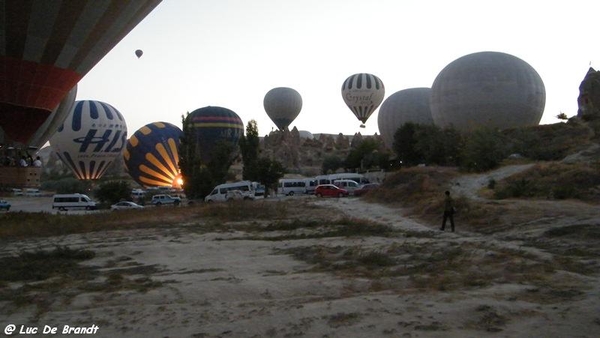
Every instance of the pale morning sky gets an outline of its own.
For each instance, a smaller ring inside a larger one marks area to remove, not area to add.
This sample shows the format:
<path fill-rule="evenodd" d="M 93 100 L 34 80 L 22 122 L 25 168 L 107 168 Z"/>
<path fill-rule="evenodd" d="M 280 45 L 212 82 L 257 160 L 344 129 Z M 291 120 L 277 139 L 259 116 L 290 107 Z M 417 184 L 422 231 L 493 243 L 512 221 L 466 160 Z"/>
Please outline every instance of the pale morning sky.
<path fill-rule="evenodd" d="M 164 0 L 79 82 L 77 100 L 90 99 L 107 102 L 119 110 L 126 118 L 130 135 L 147 123 L 164 120 L 181 127 L 181 115 L 209 105 L 226 107 L 236 112 L 245 122 L 256 119 L 261 137 L 276 128 L 264 111 L 263 98 L 270 89 L 283 86 L 295 88 L 303 98 L 303 110 L 290 126 L 316 133 L 373 134 L 377 132 L 377 109 L 362 128 L 341 97 L 341 84 L 351 74 L 365 72 L 377 75 L 385 85 L 385 98 L 400 90 L 416 87 L 430 87 L 438 73 L 448 64 L 463 55 L 483 51 L 497 51 L 511 54 L 526 61 L 541 75 L 546 89 L 546 105 L 541 124 L 556 123 L 558 114 L 576 115 L 578 88 L 589 67 L 600 68 L 600 49 L 599 36 L 600 1 L 571 0 L 546 2 L 523 0 L 484 1 L 416 0 Z M 137 59 L 135 49 L 143 49 L 144 55 Z"/>

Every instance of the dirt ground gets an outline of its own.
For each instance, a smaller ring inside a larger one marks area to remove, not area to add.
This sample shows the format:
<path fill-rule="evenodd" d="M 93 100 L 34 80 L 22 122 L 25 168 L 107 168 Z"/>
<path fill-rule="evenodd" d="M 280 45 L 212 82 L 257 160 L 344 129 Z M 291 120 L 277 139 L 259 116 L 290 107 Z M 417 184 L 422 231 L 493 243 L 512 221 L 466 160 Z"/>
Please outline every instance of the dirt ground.
<path fill-rule="evenodd" d="M 573 201 L 489 201 L 502 204 L 516 220 L 510 226 L 490 234 L 462 230 L 457 214 L 457 232 L 440 232 L 438 224 L 427 224 L 405 216 L 403 209 L 368 203 L 356 198 L 328 199 L 308 198 L 300 203 L 295 218 L 301 220 L 318 219 L 324 214 L 374 222 L 392 227 L 393 234 L 361 236 L 300 236 L 324 230 L 306 228 L 257 234 L 237 224 L 230 224 L 226 230 L 203 230 L 188 224 L 172 227 L 90 233 L 49 238 L 12 241 L 0 240 L 0 256 L 14 255 L 20 252 L 64 246 L 93 250 L 97 255 L 81 264 L 103 272 L 96 278 L 113 278 L 106 272 L 116 273 L 145 287 L 93 290 L 74 287 L 65 289 L 43 306 L 0 301 L 0 331 L 11 325 L 42 328 L 46 325 L 63 329 L 64 325 L 81 328 L 97 326 L 97 337 L 597 337 L 600 330 L 600 292 L 599 273 L 600 210 L 595 206 Z M 454 194 L 472 194 L 487 179 L 483 175 L 461 178 L 453 188 Z M 391 265 L 384 262 L 365 263 L 365 258 L 393 257 Z"/>

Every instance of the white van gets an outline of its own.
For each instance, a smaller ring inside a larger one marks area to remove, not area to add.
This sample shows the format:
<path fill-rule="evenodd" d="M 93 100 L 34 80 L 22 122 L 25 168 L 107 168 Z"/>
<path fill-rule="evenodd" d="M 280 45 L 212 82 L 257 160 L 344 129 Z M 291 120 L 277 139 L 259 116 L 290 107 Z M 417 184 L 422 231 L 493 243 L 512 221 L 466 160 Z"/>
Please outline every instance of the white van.
<path fill-rule="evenodd" d="M 210 194 L 205 197 L 205 202 L 222 202 L 234 199 L 239 199 L 235 196 L 241 196 L 245 200 L 253 200 L 256 198 L 255 193 L 256 189 L 258 186 L 257 182 L 243 181 L 232 183 L 227 183 L 218 185 L 214 188 Z M 228 193 L 228 192 L 238 190 L 241 194 Z"/>
<path fill-rule="evenodd" d="M 352 180 L 360 184 L 364 184 L 369 183 L 369 180 L 361 174 L 355 173 L 336 173 L 338 174 L 322 175 L 317 176 L 314 178 L 317 182 L 317 184 L 333 184 L 337 180 Z"/>
<path fill-rule="evenodd" d="M 61 210 L 76 209 L 95 210 L 97 207 L 96 202 L 92 201 L 87 195 L 83 194 L 76 193 L 74 194 L 57 194 L 53 196 L 53 201 L 52 208 Z"/>
<path fill-rule="evenodd" d="M 306 194 L 306 187 L 307 183 L 305 178 L 299 178 L 297 179 L 279 179 L 277 191 L 277 195 L 284 195 L 291 196 L 299 194 Z"/>
<path fill-rule="evenodd" d="M 360 186 L 357 182 L 353 180 L 343 179 L 333 180 L 333 184 L 340 188 L 347 190 L 350 195 L 354 195 L 354 190 L 358 189 Z"/>
<path fill-rule="evenodd" d="M 24 196 L 29 197 L 40 197 L 41 195 L 41 193 L 39 189 L 31 188 L 27 188 L 29 189 L 25 189 Z"/>

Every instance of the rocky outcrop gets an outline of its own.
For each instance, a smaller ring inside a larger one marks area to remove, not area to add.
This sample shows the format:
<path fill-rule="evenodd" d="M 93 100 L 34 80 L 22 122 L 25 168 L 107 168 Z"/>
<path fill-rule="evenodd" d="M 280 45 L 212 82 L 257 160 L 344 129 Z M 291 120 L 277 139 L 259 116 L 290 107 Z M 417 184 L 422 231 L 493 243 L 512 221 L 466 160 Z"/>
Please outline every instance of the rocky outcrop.
<path fill-rule="evenodd" d="M 586 121 L 600 119 L 600 71 L 596 71 L 594 68 L 590 67 L 586 75 L 579 88 L 580 93 L 578 99 L 578 111 L 577 116 Z"/>

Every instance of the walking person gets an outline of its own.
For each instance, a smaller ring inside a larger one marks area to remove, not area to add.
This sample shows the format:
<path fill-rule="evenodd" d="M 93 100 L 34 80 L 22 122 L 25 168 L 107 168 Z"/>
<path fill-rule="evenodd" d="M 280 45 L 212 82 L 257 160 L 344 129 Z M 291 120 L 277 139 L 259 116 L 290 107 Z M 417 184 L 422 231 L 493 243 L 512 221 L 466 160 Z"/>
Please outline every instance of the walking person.
<path fill-rule="evenodd" d="M 450 191 L 445 191 L 444 209 L 442 226 L 440 230 L 443 231 L 445 230 L 445 226 L 448 219 L 450 220 L 451 230 L 453 233 L 455 230 L 455 225 L 453 217 L 455 210 L 454 201 L 450 195 Z"/>

